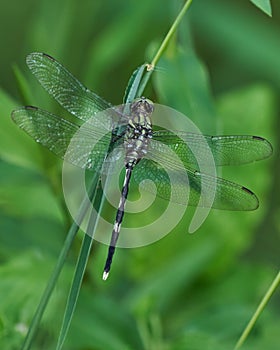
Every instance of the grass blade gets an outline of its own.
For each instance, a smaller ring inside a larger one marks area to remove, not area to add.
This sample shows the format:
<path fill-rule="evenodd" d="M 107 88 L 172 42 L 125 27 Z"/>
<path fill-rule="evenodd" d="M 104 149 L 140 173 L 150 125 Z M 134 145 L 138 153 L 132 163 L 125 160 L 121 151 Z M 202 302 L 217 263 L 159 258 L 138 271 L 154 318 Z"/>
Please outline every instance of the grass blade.
<path fill-rule="evenodd" d="M 142 64 L 144 65 L 139 66 L 132 74 L 128 82 L 125 92 L 124 99 L 124 103 L 130 103 L 134 100 L 136 96 L 139 96 L 139 94 L 137 94 L 139 87 L 139 85 L 142 79 L 144 71 L 146 67 L 146 64 Z"/>
<path fill-rule="evenodd" d="M 61 251 L 56 265 L 51 276 L 41 299 L 31 323 L 30 327 L 27 334 L 22 347 L 21 350 L 28 350 L 30 349 L 35 335 L 45 310 L 63 267 L 67 257 L 69 251 L 73 241 L 79 229 L 79 227 L 88 209 L 88 202 L 86 198 L 81 205 L 77 219 L 77 222 L 74 221 L 68 233 L 63 247 Z M 89 193 L 89 198 L 93 198 L 96 192 L 97 184 L 97 175 L 93 178 Z"/>
<path fill-rule="evenodd" d="M 272 295 L 280 284 L 280 271 L 279 271 L 263 298 L 257 308 L 254 314 L 247 325 L 237 343 L 234 349 L 235 350 L 236 350 L 240 349 L 243 344 L 244 343 L 255 324 L 257 320 L 267 304 L 270 299 Z"/>
<path fill-rule="evenodd" d="M 250 0 L 252 3 L 260 9 L 266 14 L 271 17 L 272 16 L 272 12 L 270 0 Z"/>
<path fill-rule="evenodd" d="M 176 31 L 185 14 L 189 8 L 192 2 L 192 0 L 187 0 L 185 4 L 173 23 L 169 30 L 156 54 L 153 59 L 151 63 L 151 66 L 156 66 L 156 65 L 166 48 L 172 37 Z"/>
<path fill-rule="evenodd" d="M 62 347 L 68 332 L 75 309 L 83 279 L 89 257 L 95 231 L 97 227 L 98 221 L 98 217 L 97 213 L 101 213 L 100 212 L 105 200 L 101 186 L 97 186 L 98 189 L 95 198 L 96 205 L 93 206 L 97 208 L 91 211 L 87 232 L 92 232 L 92 237 L 85 233 L 83 240 L 74 275 L 68 298 L 61 329 L 56 349 L 60 350 Z"/>
<path fill-rule="evenodd" d="M 62 325 L 57 346 L 56 349 L 59 350 L 61 349 L 65 340 L 67 333 L 69 329 L 76 305 L 83 278 L 90 252 L 92 244 L 93 238 L 86 234 L 84 236 L 82 245 L 75 272 L 71 287 L 68 298 Z M 89 221 L 91 222 L 93 221 L 92 216 Z"/>

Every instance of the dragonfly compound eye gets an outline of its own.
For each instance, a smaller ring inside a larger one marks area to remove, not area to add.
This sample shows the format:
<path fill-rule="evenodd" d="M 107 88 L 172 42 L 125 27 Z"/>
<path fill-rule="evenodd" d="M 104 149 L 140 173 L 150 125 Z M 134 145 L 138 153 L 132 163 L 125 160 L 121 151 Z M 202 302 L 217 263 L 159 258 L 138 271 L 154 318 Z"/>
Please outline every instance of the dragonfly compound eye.
<path fill-rule="evenodd" d="M 139 113 L 139 112 L 143 113 L 148 114 L 152 113 L 154 109 L 154 105 L 153 102 L 148 99 L 144 98 L 146 97 L 143 97 L 135 99 L 131 105 L 131 112 L 134 113 Z"/>
<path fill-rule="evenodd" d="M 143 101 L 145 108 L 146 112 L 148 113 L 152 113 L 154 109 L 154 105 L 153 102 L 147 99 L 145 99 L 144 103 Z"/>

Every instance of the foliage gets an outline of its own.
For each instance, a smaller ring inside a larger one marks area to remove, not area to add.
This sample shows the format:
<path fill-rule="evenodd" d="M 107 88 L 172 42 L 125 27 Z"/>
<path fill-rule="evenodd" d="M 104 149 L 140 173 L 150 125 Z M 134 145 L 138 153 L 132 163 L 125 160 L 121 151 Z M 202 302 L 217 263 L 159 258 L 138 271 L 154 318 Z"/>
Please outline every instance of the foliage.
<path fill-rule="evenodd" d="M 250 0 L 250 1 L 262 10 L 262 11 L 270 16 L 272 15 L 271 6 L 270 0 Z"/>
<path fill-rule="evenodd" d="M 193 5 L 181 24 L 177 35 L 158 64 L 158 69 L 145 94 L 157 102 L 166 104 L 187 114 L 204 133 L 231 134 L 256 134 L 267 138 L 274 144 L 275 154 L 272 159 L 246 166 L 224 169 L 222 175 L 254 190 L 260 199 L 260 209 L 251 213 L 223 212 L 213 211 L 204 224 L 195 235 L 187 235 L 190 216 L 188 212 L 173 232 L 157 243 L 146 247 L 130 250 L 118 249 L 110 279 L 105 283 L 100 279 L 107 247 L 94 243 L 80 295 L 65 346 L 67 350 L 128 349 L 166 350 L 232 349 L 242 331 L 279 268 L 279 200 L 278 123 L 277 118 L 279 103 L 276 98 L 280 84 L 279 77 L 279 4 L 274 5 L 275 18 L 271 19 L 254 10 L 248 1 L 226 2 L 222 0 L 202 1 L 193 0 Z M 44 51 L 54 56 L 95 92 L 116 104 L 120 104 L 131 72 L 145 60 L 149 60 L 180 9 L 180 2 L 168 1 L 162 7 L 162 1 L 85 1 L 70 0 L 50 1 L 50 0 L 18 2 L 15 12 L 8 3 L 2 6 L 0 23 L 13 24 L 12 31 L 5 28 L 2 46 L 6 50 L 1 54 L 0 107 L 1 123 L 0 136 L 0 348 L 7 350 L 19 349 L 52 269 L 62 246 L 70 221 L 61 190 L 61 162 L 22 133 L 10 120 L 10 111 L 23 103 L 36 105 L 57 113 L 64 113 L 37 84 L 24 65 L 24 56 L 33 51 Z M 34 349 L 54 349 L 57 341 L 69 287 L 82 240 L 82 233 L 75 241 L 36 338 Z M 267 307 L 243 349 L 277 349 L 279 342 L 279 292 Z M 143 219 L 140 215 L 126 217 L 125 225 L 140 224 Z M 269 14 L 269 1 L 252 1 Z M 13 62 L 19 66 L 15 80 L 11 68 Z M 157 217 L 159 209 L 154 209 L 148 214 L 152 218 Z"/>

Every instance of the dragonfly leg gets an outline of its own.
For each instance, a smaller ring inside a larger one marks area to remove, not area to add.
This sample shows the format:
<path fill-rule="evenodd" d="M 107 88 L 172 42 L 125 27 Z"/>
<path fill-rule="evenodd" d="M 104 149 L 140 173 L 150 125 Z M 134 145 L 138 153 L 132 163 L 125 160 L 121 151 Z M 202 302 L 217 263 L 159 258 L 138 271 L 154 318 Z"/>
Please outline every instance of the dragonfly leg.
<path fill-rule="evenodd" d="M 107 280 L 110 270 L 114 253 L 115 253 L 115 249 L 119 235 L 120 229 L 124 214 L 125 205 L 128 193 L 129 188 L 129 184 L 133 167 L 133 166 L 128 165 L 127 164 L 125 177 L 120 200 L 113 229 L 109 249 L 108 247 L 108 252 L 106 261 L 103 274 L 103 280 Z"/>

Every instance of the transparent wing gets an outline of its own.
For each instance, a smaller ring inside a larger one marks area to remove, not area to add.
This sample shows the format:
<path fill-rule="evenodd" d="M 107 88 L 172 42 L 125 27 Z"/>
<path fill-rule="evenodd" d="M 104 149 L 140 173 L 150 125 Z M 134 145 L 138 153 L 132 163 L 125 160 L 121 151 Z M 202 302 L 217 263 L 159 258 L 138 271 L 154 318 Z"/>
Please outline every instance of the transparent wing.
<path fill-rule="evenodd" d="M 43 53 L 32 53 L 27 56 L 26 61 L 29 68 L 47 92 L 51 95 L 58 101 L 60 105 L 81 120 L 86 121 L 98 112 L 112 107 L 110 104 L 97 95 L 92 92 L 84 86 L 64 67 L 52 57 Z"/>
<path fill-rule="evenodd" d="M 112 132 L 92 124 L 86 124 L 80 127 L 73 123 L 48 112 L 31 106 L 27 106 L 13 111 L 12 118 L 17 125 L 21 128 L 35 140 L 47 148 L 55 154 L 73 164 L 82 168 L 90 169 L 100 171 L 105 157 L 106 157 L 111 140 Z M 117 148 L 121 139 L 119 138 L 115 140 L 114 144 Z M 71 146 L 69 146 L 71 140 Z"/>
<path fill-rule="evenodd" d="M 159 143 L 151 140 L 149 150 L 147 155 L 149 159 L 144 158 L 135 167 L 133 173 L 133 180 L 137 183 L 141 182 L 146 190 L 156 194 L 160 197 L 169 200 L 170 198 L 170 180 L 164 168 L 171 172 L 172 176 L 173 194 L 173 200 L 178 203 L 185 204 L 187 199 L 184 197 L 186 186 L 188 186 L 189 196 L 188 205 L 195 206 L 199 205 L 203 207 L 211 207 L 216 209 L 233 210 L 255 210 L 258 206 L 258 198 L 249 190 L 242 186 L 221 178 L 210 176 L 206 174 L 202 174 L 190 168 L 186 169 L 182 163 L 177 161 L 172 155 L 165 152 L 160 147 Z M 149 179 L 156 185 L 156 189 L 148 182 L 142 182 L 144 179 Z M 213 191 L 215 191 L 214 202 L 211 201 Z M 188 183 L 186 183 L 185 174 L 188 178 Z"/>
<path fill-rule="evenodd" d="M 162 130 L 153 132 L 153 138 L 158 141 L 162 142 L 170 147 L 181 158 L 185 165 L 189 164 L 194 165 L 200 162 L 203 164 L 207 164 L 208 159 L 207 155 L 210 149 L 216 165 L 218 166 L 229 165 L 240 165 L 267 158 L 272 154 L 272 146 L 266 139 L 256 136 L 238 135 L 240 136 L 209 136 L 185 132 L 174 132 Z"/>

